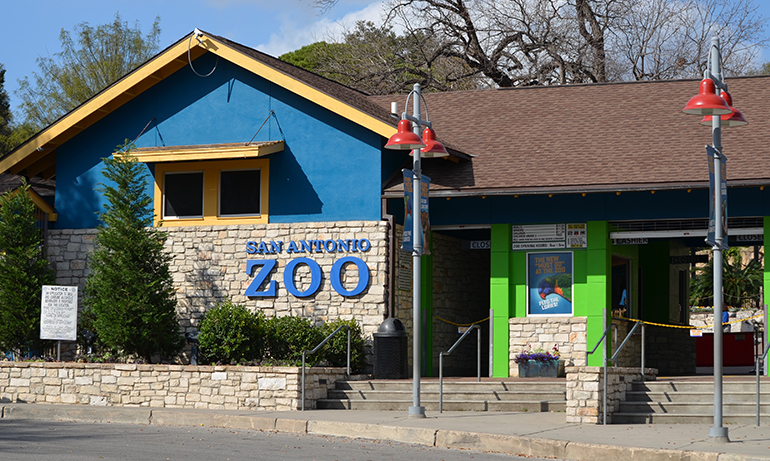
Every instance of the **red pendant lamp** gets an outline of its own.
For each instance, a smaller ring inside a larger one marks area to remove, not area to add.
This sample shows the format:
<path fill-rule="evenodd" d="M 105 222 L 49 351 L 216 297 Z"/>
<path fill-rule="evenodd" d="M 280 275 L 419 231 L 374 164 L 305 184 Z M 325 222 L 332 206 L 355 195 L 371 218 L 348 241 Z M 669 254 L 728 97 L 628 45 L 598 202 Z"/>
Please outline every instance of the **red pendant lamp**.
<path fill-rule="evenodd" d="M 412 122 L 403 118 L 398 124 L 398 129 L 397 133 L 390 137 L 384 148 L 395 150 L 407 150 L 422 149 L 425 145 L 418 135 L 412 131 Z"/>
<path fill-rule="evenodd" d="M 730 127 L 746 125 L 748 123 L 741 111 L 733 107 L 733 104 L 731 96 L 729 92 L 723 91 L 721 93 L 721 97 L 725 100 L 732 112 L 731 114 L 721 115 L 721 127 Z M 707 115 L 702 119 L 701 124 L 711 126 L 712 124 L 712 115 Z"/>
<path fill-rule="evenodd" d="M 684 113 L 695 115 L 726 115 L 732 112 L 726 101 L 715 93 L 715 83 L 709 78 L 701 80 L 699 94 L 691 98 L 683 110 Z"/>
<path fill-rule="evenodd" d="M 425 128 L 422 134 L 422 140 L 427 147 L 421 148 L 421 155 L 426 158 L 435 157 L 445 157 L 449 155 L 445 147 L 441 142 L 437 141 L 435 131 L 431 128 Z"/>

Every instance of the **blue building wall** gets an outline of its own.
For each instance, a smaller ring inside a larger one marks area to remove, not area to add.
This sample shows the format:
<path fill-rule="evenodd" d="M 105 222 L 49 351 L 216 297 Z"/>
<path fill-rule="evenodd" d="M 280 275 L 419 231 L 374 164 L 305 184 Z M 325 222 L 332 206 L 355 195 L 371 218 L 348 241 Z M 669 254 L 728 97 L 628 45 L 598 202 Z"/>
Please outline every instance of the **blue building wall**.
<path fill-rule="evenodd" d="M 57 149 L 57 174 L 56 207 L 59 217 L 57 228 L 93 228 L 98 224 L 97 213 L 103 210 L 104 200 L 95 187 L 103 180 L 101 159 L 111 154 L 118 145 L 141 134 L 136 141 L 137 147 L 146 147 L 249 142 L 272 110 L 275 114 L 261 130 L 254 141 L 278 140 L 285 136 L 285 151 L 270 155 L 270 222 L 281 223 L 314 221 L 379 220 L 381 215 L 380 200 L 382 179 L 391 173 L 383 170 L 383 163 L 389 169 L 393 168 L 393 160 L 382 160 L 382 137 L 229 62 L 205 55 L 194 62 L 197 68 L 210 69 L 216 64 L 217 70 L 209 78 L 199 78 L 186 66 L 110 114 Z M 147 168 L 147 194 L 153 195 L 152 165 Z"/>

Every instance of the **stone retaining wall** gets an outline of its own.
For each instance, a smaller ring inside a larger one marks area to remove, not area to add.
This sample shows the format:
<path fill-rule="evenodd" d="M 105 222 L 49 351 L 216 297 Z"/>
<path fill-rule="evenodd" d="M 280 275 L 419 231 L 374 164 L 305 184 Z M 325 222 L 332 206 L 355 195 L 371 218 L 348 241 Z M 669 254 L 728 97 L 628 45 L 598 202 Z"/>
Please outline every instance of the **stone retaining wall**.
<path fill-rule="evenodd" d="M 603 400 L 604 384 L 603 367 L 580 367 L 566 367 L 567 385 L 566 393 L 567 403 L 567 423 L 603 423 Z M 612 413 L 618 411 L 620 402 L 625 400 L 625 395 L 634 381 L 642 381 L 641 368 L 607 367 L 608 382 L 607 403 L 608 424 L 612 421 Z M 646 368 L 645 380 L 655 380 L 657 376 L 657 369 Z"/>
<path fill-rule="evenodd" d="M 587 317 L 521 317 L 509 319 L 510 334 L 509 339 L 509 371 L 511 377 L 518 377 L 518 368 L 514 361 L 515 356 L 525 350 L 529 344 L 532 350 L 541 349 L 551 351 L 556 344 L 560 352 L 561 361 L 567 366 L 574 366 L 585 365 L 585 354 L 587 350 L 586 331 Z"/>
<path fill-rule="evenodd" d="M 14 402 L 168 408 L 279 410 L 299 410 L 301 406 L 301 367 L 261 367 L 105 364 L 23 362 L 0 362 L 0 402 L 9 403 Z M 306 368 L 306 409 L 316 409 L 316 400 L 325 397 L 336 381 L 345 379 L 345 368 Z"/>

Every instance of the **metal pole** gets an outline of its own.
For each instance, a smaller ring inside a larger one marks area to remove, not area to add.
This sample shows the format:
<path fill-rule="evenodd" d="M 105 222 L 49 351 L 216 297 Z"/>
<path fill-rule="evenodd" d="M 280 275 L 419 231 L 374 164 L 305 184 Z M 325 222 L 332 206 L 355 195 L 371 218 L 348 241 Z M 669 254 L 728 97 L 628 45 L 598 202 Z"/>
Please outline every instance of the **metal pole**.
<path fill-rule="evenodd" d="M 641 322 L 641 371 L 642 373 L 641 380 L 643 384 L 645 381 L 645 324 Z"/>
<path fill-rule="evenodd" d="M 480 324 L 477 329 L 477 382 L 480 382 L 481 372 L 481 336 L 481 329 Z"/>
<path fill-rule="evenodd" d="M 714 190 L 715 244 L 713 248 L 713 256 L 714 260 L 713 269 L 714 320 L 714 426 L 709 428 L 709 437 L 712 441 L 721 443 L 729 442 L 728 433 L 728 428 L 723 426 L 723 333 L 721 324 L 723 307 L 723 269 L 722 250 L 724 243 L 724 239 L 722 223 L 723 218 L 721 205 L 723 192 L 722 188 L 721 165 L 722 157 L 721 134 L 721 115 L 712 115 L 712 141 L 714 149 Z M 715 37 L 711 40 L 710 56 L 711 60 L 711 73 L 720 83 L 722 79 L 719 46 L 719 39 Z M 716 91 L 719 95 L 720 87 L 716 84 Z"/>
<path fill-rule="evenodd" d="M 351 373 L 351 330 L 348 326 L 347 331 L 347 378 L 350 379 Z"/>
<path fill-rule="evenodd" d="M 419 148 L 412 151 L 413 157 L 413 227 L 412 232 L 413 254 L 413 405 L 407 410 L 410 418 L 425 418 L 425 410 L 420 401 L 421 353 L 422 348 L 421 339 L 421 261 L 422 247 L 421 204 L 421 152 Z M 414 84 L 413 114 L 417 121 L 414 125 L 414 132 L 421 137 L 421 89 L 420 84 Z"/>
<path fill-rule="evenodd" d="M 768 323 L 769 317 L 769 312 L 768 305 L 764 303 L 764 341 L 763 345 L 764 361 L 764 371 L 766 376 L 770 376 L 770 371 L 768 368 L 768 363 L 770 360 L 770 358 L 767 353 L 768 344 L 770 344 L 770 336 L 769 332 L 770 328 L 770 324 Z"/>
<path fill-rule="evenodd" d="M 439 355 L 439 413 L 443 413 L 443 356 L 444 352 L 442 351 Z"/>

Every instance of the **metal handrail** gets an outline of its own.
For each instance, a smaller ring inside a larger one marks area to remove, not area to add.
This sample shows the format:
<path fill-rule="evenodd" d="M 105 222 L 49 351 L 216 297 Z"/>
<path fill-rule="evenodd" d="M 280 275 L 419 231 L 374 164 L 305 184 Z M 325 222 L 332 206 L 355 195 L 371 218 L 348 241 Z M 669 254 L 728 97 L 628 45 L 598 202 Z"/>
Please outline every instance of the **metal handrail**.
<path fill-rule="evenodd" d="M 481 327 L 477 324 L 472 324 L 463 334 L 448 351 L 439 353 L 439 413 L 443 413 L 443 359 L 444 355 L 450 355 L 453 351 L 468 335 L 473 329 L 477 329 L 477 382 L 480 382 L 481 368 Z"/>
<path fill-rule="evenodd" d="M 615 324 L 611 323 L 604 332 L 601 338 L 600 339 L 591 351 L 586 351 L 585 362 L 585 366 L 588 366 L 588 356 L 593 354 L 606 337 L 608 332 L 613 328 L 615 328 L 617 334 L 618 326 Z"/>
<path fill-rule="evenodd" d="M 350 364 L 351 358 L 351 328 L 347 325 L 342 325 L 329 335 L 311 351 L 302 351 L 302 394 L 301 412 L 305 410 L 305 370 L 306 354 L 310 355 L 315 353 L 323 346 L 336 334 L 343 329 L 347 329 L 347 376 L 349 379 L 351 372 Z"/>
<path fill-rule="evenodd" d="M 764 346 L 764 352 L 762 356 L 757 355 L 755 367 L 756 381 L 756 416 L 757 426 L 760 427 L 760 362 L 765 360 L 765 358 L 768 354 L 768 350 L 770 349 L 770 342 Z M 767 328 L 767 326 L 764 327 Z"/>

